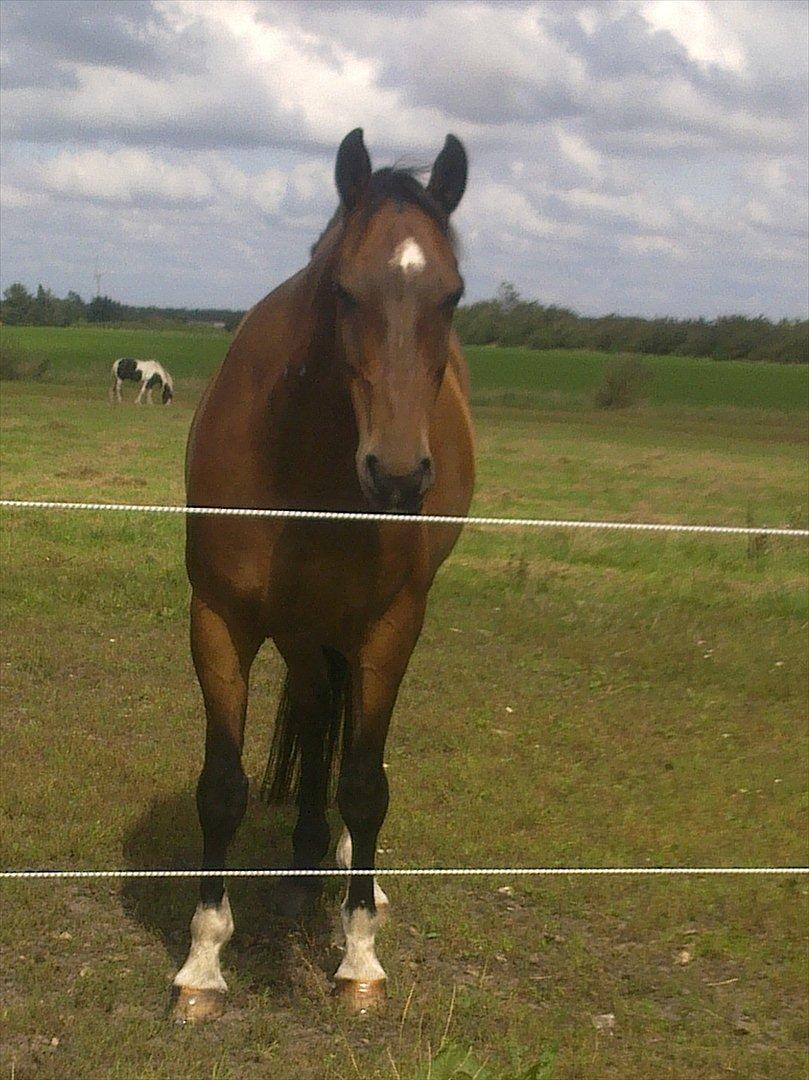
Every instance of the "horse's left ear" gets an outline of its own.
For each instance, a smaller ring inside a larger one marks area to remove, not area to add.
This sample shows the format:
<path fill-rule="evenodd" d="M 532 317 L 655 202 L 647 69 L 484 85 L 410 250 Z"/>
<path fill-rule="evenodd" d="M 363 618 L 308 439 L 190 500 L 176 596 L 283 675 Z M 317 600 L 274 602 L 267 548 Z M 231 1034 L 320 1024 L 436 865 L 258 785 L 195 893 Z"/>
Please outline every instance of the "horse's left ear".
<path fill-rule="evenodd" d="M 445 143 L 434 164 L 427 187 L 427 191 L 445 211 L 449 215 L 454 211 L 463 196 L 467 179 L 467 156 L 461 141 L 452 134 L 448 134 Z"/>

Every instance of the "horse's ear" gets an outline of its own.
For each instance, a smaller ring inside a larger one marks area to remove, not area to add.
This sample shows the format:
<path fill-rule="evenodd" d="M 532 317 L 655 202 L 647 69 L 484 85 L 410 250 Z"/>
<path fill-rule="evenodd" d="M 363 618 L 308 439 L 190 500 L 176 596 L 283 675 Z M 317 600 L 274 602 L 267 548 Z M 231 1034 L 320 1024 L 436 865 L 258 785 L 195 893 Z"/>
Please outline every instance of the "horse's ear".
<path fill-rule="evenodd" d="M 461 141 L 452 134 L 448 134 L 445 143 L 434 164 L 427 187 L 427 191 L 445 211 L 449 215 L 454 211 L 463 196 L 467 179 L 467 156 Z"/>
<path fill-rule="evenodd" d="M 371 176 L 371 162 L 363 140 L 363 129 L 356 128 L 344 137 L 338 150 L 335 171 L 335 181 L 343 206 L 347 211 L 351 211 L 359 200 Z"/>

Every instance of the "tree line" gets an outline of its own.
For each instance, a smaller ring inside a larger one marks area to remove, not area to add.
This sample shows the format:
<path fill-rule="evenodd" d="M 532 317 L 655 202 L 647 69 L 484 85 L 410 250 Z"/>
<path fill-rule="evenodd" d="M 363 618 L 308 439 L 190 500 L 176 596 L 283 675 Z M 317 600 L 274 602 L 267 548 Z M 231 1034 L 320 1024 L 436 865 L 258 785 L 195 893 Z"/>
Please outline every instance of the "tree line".
<path fill-rule="evenodd" d="M 462 306 L 456 311 L 455 326 L 464 345 L 524 346 L 537 349 L 571 348 L 659 355 L 680 355 L 789 363 L 809 363 L 809 320 L 783 319 L 776 322 L 762 316 L 729 315 L 711 319 L 646 318 L 613 314 L 595 317 L 583 316 L 573 310 L 522 298 L 512 284 L 503 282 L 494 298 Z M 41 285 L 34 295 L 17 282 L 5 289 L 0 306 L 0 320 L 11 325 L 44 325 L 59 326 L 137 322 L 155 326 L 215 324 L 229 330 L 236 328 L 244 313 L 227 309 L 192 309 L 125 305 L 106 296 L 97 296 L 86 302 L 72 290 L 63 300 Z"/>
<path fill-rule="evenodd" d="M 495 298 L 459 307 L 454 324 L 464 344 L 514 346 L 525 346 L 537 349 L 572 348 L 657 355 L 682 355 L 714 358 L 718 360 L 739 359 L 793 363 L 809 363 L 809 320 L 783 319 L 775 322 L 762 316 L 753 317 L 730 315 L 712 319 L 646 318 L 613 314 L 594 317 L 583 316 L 570 309 L 523 299 L 510 283 L 503 282 Z"/>
<path fill-rule="evenodd" d="M 14 283 L 4 290 L 0 304 L 0 320 L 7 325 L 36 325 L 65 327 L 73 325 L 96 324 L 142 323 L 166 326 L 194 323 L 220 325 L 227 330 L 235 329 L 244 313 L 226 309 L 204 308 L 180 308 L 126 305 L 105 295 L 98 295 L 87 301 L 74 291 L 68 291 L 66 298 L 59 298 L 40 284 L 33 295 L 22 283 Z"/>

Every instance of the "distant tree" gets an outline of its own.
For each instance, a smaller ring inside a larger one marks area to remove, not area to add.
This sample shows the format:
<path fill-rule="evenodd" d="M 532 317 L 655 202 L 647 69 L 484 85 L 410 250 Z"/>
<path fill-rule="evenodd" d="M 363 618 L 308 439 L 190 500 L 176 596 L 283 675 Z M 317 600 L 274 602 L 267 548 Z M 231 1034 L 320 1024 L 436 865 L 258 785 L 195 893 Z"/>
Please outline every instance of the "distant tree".
<path fill-rule="evenodd" d="M 513 283 L 506 281 L 502 281 L 497 290 L 496 301 L 501 310 L 507 314 L 511 312 L 520 302 L 520 295 Z"/>
<path fill-rule="evenodd" d="M 124 306 L 107 296 L 98 295 L 89 302 L 86 308 L 88 322 L 103 323 L 120 320 L 124 313 Z"/>
<path fill-rule="evenodd" d="M 39 284 L 33 301 L 32 320 L 36 325 L 53 325 L 57 314 L 57 299 L 50 290 Z"/>
<path fill-rule="evenodd" d="M 0 303 L 0 317 L 4 323 L 12 325 L 26 324 L 32 321 L 34 298 L 22 283 L 13 283 L 4 290 L 2 303 Z"/>
<path fill-rule="evenodd" d="M 66 298 L 62 302 L 67 319 L 67 325 L 72 324 L 86 318 L 86 306 L 81 296 L 76 292 L 71 290 L 67 294 Z"/>

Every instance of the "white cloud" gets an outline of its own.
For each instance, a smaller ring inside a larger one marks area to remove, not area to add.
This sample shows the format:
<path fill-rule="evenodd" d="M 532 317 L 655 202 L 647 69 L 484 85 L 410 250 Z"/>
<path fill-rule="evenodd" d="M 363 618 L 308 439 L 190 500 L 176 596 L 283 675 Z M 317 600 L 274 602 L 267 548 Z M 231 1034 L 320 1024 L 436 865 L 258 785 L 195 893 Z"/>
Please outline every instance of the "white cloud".
<path fill-rule="evenodd" d="M 601 156 L 584 138 L 571 131 L 559 128 L 556 133 L 557 140 L 561 153 L 575 166 L 583 172 L 593 176 L 598 175 L 604 168 Z"/>
<path fill-rule="evenodd" d="M 670 238 L 662 235 L 646 234 L 639 234 L 631 237 L 620 238 L 619 243 L 621 249 L 631 254 L 648 255 L 660 255 L 679 260 L 687 259 L 687 253 L 681 244 Z"/>
<path fill-rule="evenodd" d="M 44 188 L 51 193 L 80 199 L 84 198 L 121 203 L 129 203 L 139 199 L 156 199 L 169 202 L 196 203 L 204 201 L 211 196 L 212 188 L 210 179 L 202 169 L 193 164 L 173 165 L 146 151 L 127 148 L 113 151 L 91 150 L 77 152 L 63 151 L 42 166 L 39 174 Z"/>
<path fill-rule="evenodd" d="M 703 0 L 647 0 L 640 8 L 641 16 L 656 30 L 667 31 L 684 47 L 689 57 L 705 69 L 713 65 L 738 74 L 745 70 L 746 62 L 745 53 L 736 37 L 727 25 L 716 19 L 711 9 L 712 5 Z"/>
<path fill-rule="evenodd" d="M 656 200 L 638 193 L 615 194 L 579 188 L 564 193 L 562 197 L 568 204 L 581 213 L 594 215 L 602 220 L 610 220 L 632 224 L 644 229 L 657 229 L 667 227 L 671 222 L 671 214 L 664 201 L 660 197 Z"/>

